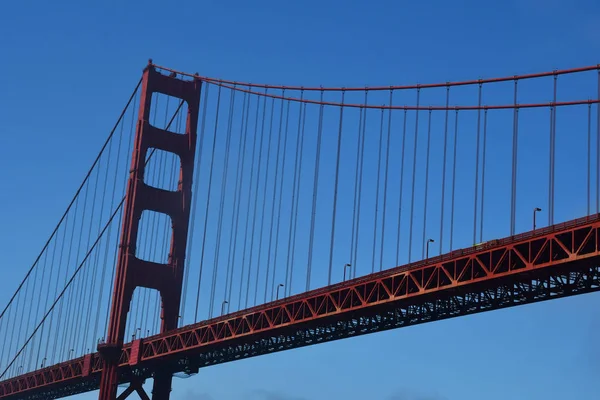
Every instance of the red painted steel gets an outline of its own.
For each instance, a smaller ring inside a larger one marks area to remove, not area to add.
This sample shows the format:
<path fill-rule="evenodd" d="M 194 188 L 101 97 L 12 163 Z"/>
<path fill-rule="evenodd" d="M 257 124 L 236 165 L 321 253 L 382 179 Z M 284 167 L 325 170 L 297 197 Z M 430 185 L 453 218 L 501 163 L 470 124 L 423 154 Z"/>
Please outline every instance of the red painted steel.
<path fill-rule="evenodd" d="M 420 89 L 475 85 L 482 84 L 506 82 L 517 80 L 524 80 L 586 72 L 597 70 L 600 71 L 600 64 L 581 67 L 539 73 L 527 74 L 484 79 L 426 84 L 400 85 L 363 87 L 311 87 L 261 84 L 228 80 L 206 77 L 200 77 L 204 81 L 217 84 L 225 84 L 266 89 L 306 91 L 364 91 L 411 90 Z M 162 66 L 154 65 L 158 69 L 187 76 L 193 76 L 193 75 Z"/>
<path fill-rule="evenodd" d="M 182 328 L 125 345 L 118 355 L 119 382 L 135 381 L 137 376 L 150 377 L 153 371 L 170 366 L 187 364 L 192 371 L 200 366 L 190 361 L 199 355 L 210 353 L 214 359 L 203 362 L 207 365 L 319 342 L 308 338 L 300 338 L 302 343 L 285 347 L 280 343 L 272 343 L 272 338 L 278 335 L 288 342 L 296 340 L 300 330 L 324 332 L 339 321 L 376 325 L 384 320 L 387 326 L 358 330 L 320 340 L 330 340 L 444 318 L 593 291 L 600 290 L 600 215 L 594 215 L 500 240 L 493 240 L 480 245 L 316 290 Z M 83 374 L 85 359 L 81 358 L 47 368 L 0 383 L 0 399 L 35 398 L 38 393 L 53 393 L 53 398 L 62 396 L 61 392 L 72 394 L 97 388 L 97 377 L 104 371 L 100 356 L 97 352 L 90 358 L 91 372 L 86 378 Z M 433 318 L 434 308 L 444 302 L 452 303 L 455 312 Z M 544 288 L 548 295 L 521 293 L 520 298 L 510 298 L 524 286 Z M 271 348 L 263 352 L 246 350 L 259 340 L 265 341 Z M 492 302 L 485 307 L 482 299 L 494 297 L 491 293 L 509 300 L 503 305 Z M 410 309 L 416 307 L 430 316 L 417 318 L 417 310 L 400 317 L 399 308 Z M 414 319 L 403 325 L 386 322 L 385 318 L 397 320 L 402 318 Z M 240 355 L 225 357 L 223 353 L 235 347 Z M 467 298 L 473 302 L 469 310 Z M 138 360 L 131 366 L 134 356 Z"/>
<path fill-rule="evenodd" d="M 336 107 L 384 110 L 430 111 L 466 111 L 489 110 L 523 109 L 530 108 L 559 107 L 596 104 L 600 103 L 600 99 L 591 99 L 570 101 L 537 103 L 506 104 L 496 105 L 467 105 L 439 106 L 378 105 L 370 104 L 357 104 L 315 100 L 293 97 L 289 97 L 267 93 L 263 93 L 226 84 L 217 84 L 227 89 L 258 96 L 274 99 L 316 105 L 320 105 Z"/>
<path fill-rule="evenodd" d="M 118 365 L 124 339 L 124 333 L 131 300 L 136 287 L 144 287 L 159 290 L 161 297 L 161 333 L 177 329 L 181 297 L 191 201 L 192 185 L 201 84 L 199 79 L 188 81 L 177 79 L 174 74 L 168 76 L 161 74 L 150 64 L 144 69 L 139 113 L 127 192 L 112 304 L 106 344 L 99 344 L 98 349 L 104 362 L 100 385 L 99 400 L 116 400 L 118 380 Z M 145 209 L 166 214 L 172 219 L 172 237 L 167 265 L 142 260 L 136 257 L 136 248 L 140 217 Z M 176 154 L 180 161 L 179 185 L 175 192 L 149 186 L 144 182 L 144 176 L 147 154 L 156 149 Z M 153 93 L 160 93 L 180 99 L 188 104 L 185 134 L 180 134 L 159 129 L 149 123 Z M 171 388 L 172 373 L 166 369 L 155 373 L 153 399 L 168 399 Z"/>

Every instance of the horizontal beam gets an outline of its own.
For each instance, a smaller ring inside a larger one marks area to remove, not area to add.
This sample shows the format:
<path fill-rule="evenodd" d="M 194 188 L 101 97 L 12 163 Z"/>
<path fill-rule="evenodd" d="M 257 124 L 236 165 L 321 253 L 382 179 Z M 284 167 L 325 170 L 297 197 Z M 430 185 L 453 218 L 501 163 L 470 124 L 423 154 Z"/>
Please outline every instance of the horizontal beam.
<path fill-rule="evenodd" d="M 348 281 L 185 327 L 164 334 L 146 338 L 136 343 L 133 358 L 131 344 L 125 345 L 120 356 L 120 382 L 127 382 L 134 377 L 150 377 L 155 369 L 168 367 L 175 371 L 195 372 L 200 367 L 323 342 L 426 322 L 600 290 L 600 215 L 595 215 L 500 240 L 495 240 L 437 257 Z M 23 399 L 56 398 L 96 389 L 102 365 L 99 355 L 96 353 L 47 368 L 0 383 L 0 399 L 18 398 Z"/>

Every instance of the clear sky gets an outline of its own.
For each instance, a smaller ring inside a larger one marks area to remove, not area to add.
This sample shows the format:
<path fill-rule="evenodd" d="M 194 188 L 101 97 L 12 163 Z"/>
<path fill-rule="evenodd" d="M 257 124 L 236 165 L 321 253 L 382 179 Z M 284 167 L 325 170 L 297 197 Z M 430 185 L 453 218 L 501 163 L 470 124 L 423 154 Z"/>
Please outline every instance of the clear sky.
<path fill-rule="evenodd" d="M 0 4 L 0 252 L 3 256 L 0 304 L 4 304 L 46 239 L 100 147 L 149 57 L 159 64 L 204 75 L 247 81 L 305 85 L 352 86 L 434 82 L 510 75 L 597 64 L 600 60 L 600 4 L 593 0 L 430 1 L 426 2 L 381 1 L 377 2 L 339 1 L 185 1 L 173 2 L 143 1 L 48 2 L 24 0 Z M 588 295 L 386 332 L 208 368 L 188 380 L 175 379 L 172 399 L 233 400 L 267 400 L 372 399 L 393 400 L 597 399 L 600 351 L 596 335 L 600 328 L 599 295 Z M 76 397 L 91 400 L 97 392 Z"/>

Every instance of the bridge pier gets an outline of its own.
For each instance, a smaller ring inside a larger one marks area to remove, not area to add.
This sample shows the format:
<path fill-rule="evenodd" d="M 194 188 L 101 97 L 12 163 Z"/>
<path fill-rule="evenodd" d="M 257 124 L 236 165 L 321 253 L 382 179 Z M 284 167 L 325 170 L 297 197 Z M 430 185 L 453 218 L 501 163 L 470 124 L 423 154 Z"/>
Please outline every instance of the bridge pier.
<path fill-rule="evenodd" d="M 177 328 L 181 298 L 189 220 L 191 207 L 192 186 L 201 85 L 200 79 L 187 80 L 178 79 L 176 74 L 164 75 L 158 71 L 150 61 L 143 73 L 139 112 L 126 197 L 118 258 L 107 338 L 106 343 L 98 346 L 98 350 L 102 356 L 104 364 L 100 385 L 99 400 L 112 400 L 123 399 L 136 390 L 142 399 L 149 399 L 139 381 L 133 381 L 130 386 L 121 396 L 117 397 L 117 384 L 123 381 L 119 375 L 120 368 L 130 368 L 137 364 L 138 354 L 143 351 L 143 343 L 139 341 L 134 354 L 133 347 L 129 360 L 121 360 L 127 318 L 134 291 L 138 286 L 157 290 L 160 294 L 162 304 L 160 332 L 164 333 Z M 172 234 L 168 262 L 163 264 L 142 260 L 136 257 L 136 246 L 141 215 L 146 210 L 167 214 L 172 220 Z M 178 189 L 174 192 L 146 185 L 144 175 L 148 154 L 156 149 L 176 154 L 180 161 Z M 187 103 L 187 112 L 185 133 L 180 134 L 152 126 L 149 121 L 153 93 L 159 93 L 173 97 Z M 173 375 L 168 371 L 154 371 L 154 385 L 152 400 L 169 400 Z"/>
<path fill-rule="evenodd" d="M 170 393 L 172 389 L 172 373 L 169 371 L 157 371 L 154 375 L 154 381 L 152 393 L 152 400 L 168 400 L 170 397 Z"/>

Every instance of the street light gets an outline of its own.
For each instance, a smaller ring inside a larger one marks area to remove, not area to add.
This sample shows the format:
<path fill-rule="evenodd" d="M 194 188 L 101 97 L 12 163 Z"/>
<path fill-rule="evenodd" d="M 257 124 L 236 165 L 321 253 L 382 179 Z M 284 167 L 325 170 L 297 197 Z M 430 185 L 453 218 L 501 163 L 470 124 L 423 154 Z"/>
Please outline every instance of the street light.
<path fill-rule="evenodd" d="M 46 362 L 47 358 L 43 358 L 41 365 L 40 369 L 41 368 L 44 368 L 45 360 Z"/>
<path fill-rule="evenodd" d="M 278 300 L 279 293 L 279 289 L 285 286 L 283 285 L 285 284 L 280 283 L 277 287 L 276 292 L 276 300 Z"/>
<path fill-rule="evenodd" d="M 225 300 L 222 302 L 221 315 L 224 315 L 225 311 L 224 309 L 226 304 L 228 304 L 228 302 L 229 301 Z"/>
<path fill-rule="evenodd" d="M 72 354 L 74 351 L 74 349 L 71 349 L 69 350 L 68 359 L 70 359 Z"/>
<path fill-rule="evenodd" d="M 348 263 L 344 265 L 344 274 L 343 281 L 347 280 L 346 279 L 346 272 L 347 268 L 351 267 L 351 264 Z"/>
<path fill-rule="evenodd" d="M 429 238 L 426 244 L 426 259 L 430 258 L 429 257 L 429 245 L 430 243 L 434 243 L 434 240 L 430 238 L 430 240 Z"/>
<path fill-rule="evenodd" d="M 536 228 L 536 213 L 542 211 L 542 209 L 538 207 L 535 207 L 533 211 L 533 230 L 537 229 Z"/>

